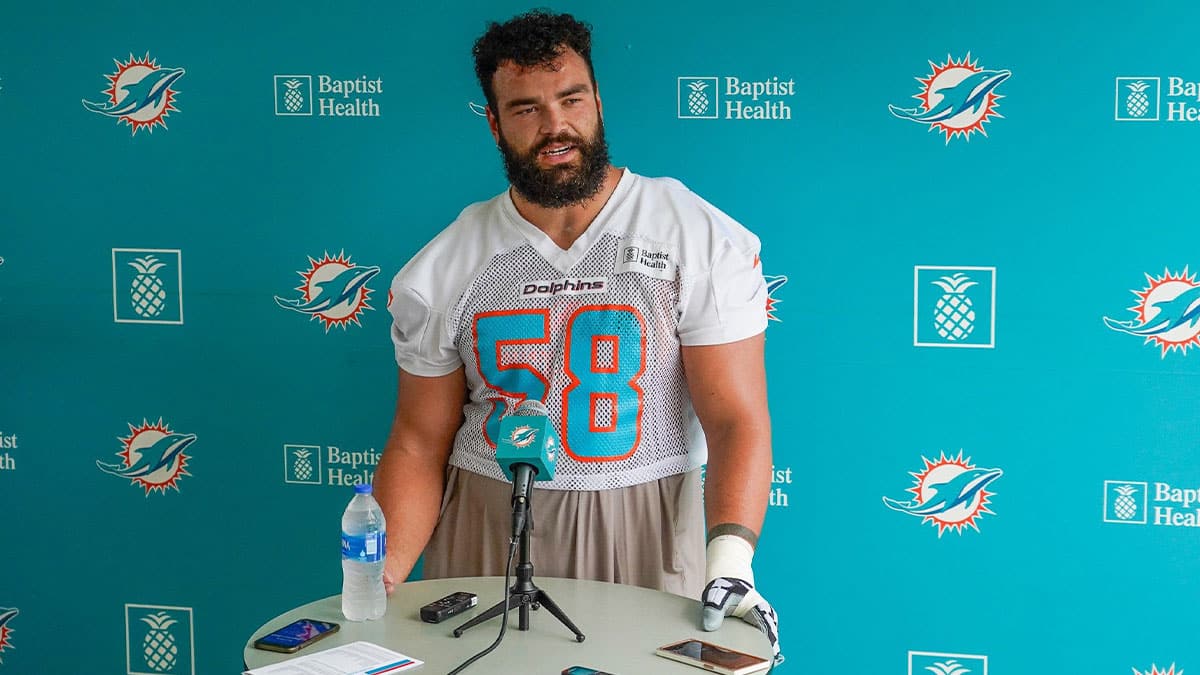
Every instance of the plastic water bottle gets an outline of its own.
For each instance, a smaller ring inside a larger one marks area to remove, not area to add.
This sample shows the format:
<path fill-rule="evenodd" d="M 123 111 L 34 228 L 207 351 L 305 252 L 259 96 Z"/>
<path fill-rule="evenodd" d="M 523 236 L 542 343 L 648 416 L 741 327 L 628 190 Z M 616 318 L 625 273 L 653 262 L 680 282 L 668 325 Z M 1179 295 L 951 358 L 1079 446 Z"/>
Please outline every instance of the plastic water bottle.
<path fill-rule="evenodd" d="M 386 550 L 386 523 L 381 509 L 372 494 L 372 486 L 368 484 L 355 485 L 355 495 L 347 507 L 342 517 L 342 566 L 343 570 L 342 609 L 345 618 L 351 621 L 375 620 L 384 616 L 386 609 L 386 595 L 383 581 L 384 561 Z"/>

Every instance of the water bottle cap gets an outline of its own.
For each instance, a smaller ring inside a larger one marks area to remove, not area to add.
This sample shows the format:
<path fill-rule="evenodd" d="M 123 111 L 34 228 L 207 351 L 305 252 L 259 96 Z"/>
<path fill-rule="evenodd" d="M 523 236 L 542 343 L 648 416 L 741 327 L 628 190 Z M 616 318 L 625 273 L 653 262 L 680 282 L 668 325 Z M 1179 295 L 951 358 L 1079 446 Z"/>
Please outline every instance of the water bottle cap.
<path fill-rule="evenodd" d="M 364 483 L 355 485 L 355 494 L 372 494 L 372 485 L 369 483 Z"/>

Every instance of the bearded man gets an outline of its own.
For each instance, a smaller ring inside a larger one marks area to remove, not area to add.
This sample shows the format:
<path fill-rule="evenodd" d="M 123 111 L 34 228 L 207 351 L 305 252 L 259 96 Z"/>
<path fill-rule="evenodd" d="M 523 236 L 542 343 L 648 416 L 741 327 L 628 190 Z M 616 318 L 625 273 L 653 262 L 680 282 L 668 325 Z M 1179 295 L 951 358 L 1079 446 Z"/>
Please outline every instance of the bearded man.
<path fill-rule="evenodd" d="M 398 273 L 391 287 L 392 336 L 400 372 L 394 424 L 375 477 L 375 490 L 390 527 L 385 576 L 389 590 L 406 578 L 423 552 L 425 578 L 504 575 L 511 536 L 510 487 L 495 459 L 500 419 L 528 398 L 543 402 L 562 444 L 554 478 L 534 490 L 539 524 L 529 538 L 539 574 L 638 585 L 701 600 L 704 628 L 713 631 L 727 614 L 743 617 L 766 632 L 780 661 L 775 613 L 755 588 L 751 562 L 770 493 L 771 442 L 763 357 L 767 299 L 756 236 L 672 178 L 647 178 L 611 165 L 604 133 L 602 103 L 592 64 L 590 28 L 569 15 L 532 12 L 490 27 L 474 46 L 476 72 L 487 101 L 487 120 L 511 185 L 503 194 L 469 206 Z"/>

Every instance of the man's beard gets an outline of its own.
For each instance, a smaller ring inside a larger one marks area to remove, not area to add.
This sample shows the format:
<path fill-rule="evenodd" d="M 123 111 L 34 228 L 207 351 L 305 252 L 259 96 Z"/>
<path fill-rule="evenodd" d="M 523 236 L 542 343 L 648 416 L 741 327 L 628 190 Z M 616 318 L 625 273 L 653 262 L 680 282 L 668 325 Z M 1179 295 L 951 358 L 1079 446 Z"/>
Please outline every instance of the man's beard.
<path fill-rule="evenodd" d="M 609 164 L 609 157 L 602 121 L 598 121 L 596 132 L 590 142 L 566 132 L 545 140 L 526 153 L 520 153 L 510 146 L 501 132 L 498 143 L 504 162 L 507 177 L 514 188 L 526 199 L 539 206 L 547 208 L 561 208 L 583 203 L 598 194 L 603 186 Z M 570 164 L 557 165 L 544 169 L 539 166 L 537 161 L 540 152 L 556 143 L 572 144 L 579 154 L 579 162 Z"/>

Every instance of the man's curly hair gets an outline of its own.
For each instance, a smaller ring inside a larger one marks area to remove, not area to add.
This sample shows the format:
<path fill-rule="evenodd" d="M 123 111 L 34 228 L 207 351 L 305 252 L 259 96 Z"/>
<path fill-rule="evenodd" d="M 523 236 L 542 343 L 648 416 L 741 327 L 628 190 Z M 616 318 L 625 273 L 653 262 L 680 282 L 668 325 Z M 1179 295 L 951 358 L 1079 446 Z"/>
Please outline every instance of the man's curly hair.
<path fill-rule="evenodd" d="M 534 10 L 514 17 L 503 24 L 491 22 L 486 31 L 475 43 L 473 49 L 476 74 L 491 110 L 497 113 L 497 103 L 492 81 L 494 74 L 503 62 L 511 61 L 521 67 L 544 66 L 549 64 L 562 53 L 564 48 L 569 48 L 579 54 L 586 63 L 594 88 L 595 80 L 591 57 L 591 27 L 568 14 L 555 14 L 542 10 Z"/>

